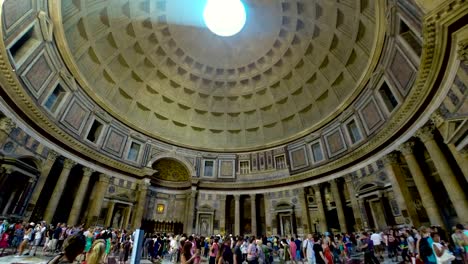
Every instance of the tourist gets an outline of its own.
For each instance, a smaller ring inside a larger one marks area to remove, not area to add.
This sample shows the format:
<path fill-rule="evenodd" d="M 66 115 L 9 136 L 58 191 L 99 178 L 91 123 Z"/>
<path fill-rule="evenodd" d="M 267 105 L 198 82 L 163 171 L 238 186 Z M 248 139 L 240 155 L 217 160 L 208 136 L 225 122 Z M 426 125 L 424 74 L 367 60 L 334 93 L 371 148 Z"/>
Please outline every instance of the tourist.
<path fill-rule="evenodd" d="M 417 241 L 416 249 L 417 248 L 418 255 L 417 257 L 426 264 L 435 264 L 436 262 L 436 258 L 434 254 L 432 244 L 433 244 L 433 240 L 431 237 L 431 230 L 428 228 L 424 226 L 421 227 L 420 228 L 420 233 L 421 237 L 422 238 Z"/>
<path fill-rule="evenodd" d="M 57 264 L 74 263 L 76 257 L 82 253 L 84 249 L 85 245 L 85 236 L 80 233 L 76 234 L 78 235 L 71 236 L 64 240 L 63 247 L 63 252 L 62 252 L 54 258 L 47 263 L 51 264 Z"/>
<path fill-rule="evenodd" d="M 328 260 L 326 259 L 324 254 L 323 252 L 323 248 L 321 243 L 321 239 L 316 235 L 314 237 L 314 242 L 315 242 L 313 247 L 315 258 L 315 263 L 318 264 L 328 264 Z"/>
<path fill-rule="evenodd" d="M 433 249 L 437 262 L 437 264 L 446 264 L 451 263 L 451 261 L 455 260 L 455 256 L 449 252 L 447 246 L 444 241 L 441 241 L 440 236 L 437 232 L 435 232 L 431 234 L 433 239 L 432 248 Z"/>
<path fill-rule="evenodd" d="M 365 232 L 364 231 L 363 236 L 361 239 L 361 243 L 362 243 L 360 247 L 364 252 L 364 260 L 365 264 L 372 263 L 378 264 L 380 263 L 376 256 L 375 257 L 374 250 L 373 242 L 370 238 L 367 232 Z"/>
<path fill-rule="evenodd" d="M 212 243 L 210 247 L 210 251 L 209 256 L 210 256 L 209 260 L 209 264 L 216 264 L 216 258 L 218 254 L 219 248 L 218 242 L 219 240 L 216 236 L 213 240 L 212 238 Z"/>
<path fill-rule="evenodd" d="M 235 245 L 234 250 L 234 259 L 233 257 L 234 263 L 232 264 L 242 264 L 243 260 L 243 254 L 241 248 L 243 244 L 244 241 L 240 239 L 238 239 Z"/>
<path fill-rule="evenodd" d="M 381 259 L 382 261 L 383 259 L 383 254 L 382 256 L 383 250 L 383 243 L 381 234 L 377 232 L 373 232 L 370 237 L 370 238 L 373 242 L 375 255 Z"/>
<path fill-rule="evenodd" d="M 88 253 L 85 262 L 82 264 L 94 264 L 107 263 L 107 261 L 105 261 L 106 255 L 106 241 L 102 239 L 98 239 L 93 242 L 91 247 Z M 86 243 L 88 242 L 87 240 Z"/>
<path fill-rule="evenodd" d="M 308 264 L 315 264 L 315 255 L 313 249 L 314 241 L 312 235 L 313 234 L 308 234 L 307 237 L 302 244 L 303 249 L 303 253 L 304 257 Z"/>
<path fill-rule="evenodd" d="M 192 243 L 188 241 L 185 241 L 184 246 L 183 244 L 183 249 L 181 253 L 181 264 L 192 264 L 194 260 L 197 256 L 196 254 L 191 255 Z"/>
<path fill-rule="evenodd" d="M 21 243 L 19 246 L 18 251 L 18 255 L 17 253 L 16 257 L 22 256 L 23 252 L 25 248 L 28 248 L 29 244 L 32 239 L 32 234 L 34 223 L 32 222 L 28 225 L 24 225 L 22 226 L 26 226 L 25 229 L 22 242 Z"/>
<path fill-rule="evenodd" d="M 468 235 L 465 234 L 463 225 L 459 224 L 458 223 L 455 227 L 454 232 L 451 236 L 454 246 L 455 255 L 460 257 L 462 260 L 464 264 L 468 264 Z"/>

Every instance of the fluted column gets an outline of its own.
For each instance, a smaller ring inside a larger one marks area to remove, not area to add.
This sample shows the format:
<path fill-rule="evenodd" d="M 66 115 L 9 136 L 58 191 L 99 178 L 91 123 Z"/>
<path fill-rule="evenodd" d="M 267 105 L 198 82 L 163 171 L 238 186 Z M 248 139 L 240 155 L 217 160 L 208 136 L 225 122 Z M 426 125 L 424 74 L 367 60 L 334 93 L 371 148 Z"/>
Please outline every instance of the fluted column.
<path fill-rule="evenodd" d="M 7 117 L 4 117 L 0 119 L 0 146 L 2 146 L 5 142 L 9 136 L 9 135 L 16 126 L 16 125 L 13 121 L 13 120 Z"/>
<path fill-rule="evenodd" d="M 256 198 L 255 194 L 251 194 L 250 196 L 251 200 L 251 233 L 256 236 L 257 234 L 257 222 L 256 205 Z"/>
<path fill-rule="evenodd" d="M 106 217 L 104 226 L 106 227 L 110 227 L 112 219 L 114 209 L 115 205 L 115 201 L 109 201 L 108 204 L 108 209 Z"/>
<path fill-rule="evenodd" d="M 406 179 L 401 170 L 400 166 L 399 157 L 397 153 L 393 152 L 384 157 L 383 161 L 384 161 L 386 171 L 388 174 L 396 200 L 401 211 L 406 210 L 411 221 L 414 226 L 419 226 L 420 222 L 419 221 L 418 215 L 412 199 L 411 195 L 407 186 Z"/>
<path fill-rule="evenodd" d="M 436 225 L 445 226 L 440 212 L 434 197 L 427 182 L 421 169 L 414 155 L 414 142 L 410 141 L 401 145 L 399 149 L 403 155 L 405 159 L 414 181 L 417 189 L 420 195 L 422 204 L 425 209 L 430 221 L 431 225 Z"/>
<path fill-rule="evenodd" d="M 34 209 L 42 191 L 46 181 L 50 173 L 52 167 L 54 163 L 59 155 L 55 151 L 51 150 L 50 150 L 46 159 L 41 167 L 40 171 L 40 175 L 37 182 L 30 199 L 27 211 L 31 213 Z"/>
<path fill-rule="evenodd" d="M 83 170 L 83 176 L 76 194 L 70 214 L 67 223 L 71 225 L 75 225 L 78 224 L 78 220 L 82 207 L 88 186 L 90 178 L 94 170 L 90 169 L 91 168 L 84 167 Z"/>
<path fill-rule="evenodd" d="M 235 235 L 240 235 L 240 195 L 234 195 L 235 201 L 235 218 L 234 227 Z"/>
<path fill-rule="evenodd" d="M 133 228 L 140 228 L 146 203 L 147 193 L 148 188 L 150 185 L 150 179 L 143 179 L 139 185 L 139 194 L 138 201 L 133 222 Z"/>
<path fill-rule="evenodd" d="M 328 230 L 328 226 L 327 225 L 325 211 L 323 203 L 320 185 L 317 185 L 313 186 L 315 192 L 315 196 L 317 204 L 318 210 L 319 215 L 318 215 L 320 230 L 321 234 L 322 233 L 326 232 Z"/>
<path fill-rule="evenodd" d="M 359 210 L 361 211 L 362 219 L 362 225 L 363 229 L 368 229 L 369 227 L 369 216 L 367 215 L 367 211 L 365 207 L 365 202 L 363 198 L 359 198 L 358 201 Z"/>
<path fill-rule="evenodd" d="M 355 191 L 354 187 L 352 183 L 352 179 L 351 175 L 348 174 L 345 178 L 345 183 L 348 190 L 349 195 L 353 213 L 355 221 L 355 231 L 358 231 L 362 229 L 363 219 L 362 221 L 361 213 L 358 202 L 358 200 L 356 197 Z"/>
<path fill-rule="evenodd" d="M 65 159 L 62 171 L 55 186 L 54 190 L 47 206 L 46 211 L 45 209 L 44 219 L 47 223 L 51 223 L 59 202 L 64 190 L 66 184 L 71 170 L 76 164 L 77 163 L 69 159 Z"/>
<path fill-rule="evenodd" d="M 105 195 L 107 192 L 110 180 L 110 176 L 104 174 L 100 174 L 98 182 L 95 185 L 92 192 L 94 193 L 93 199 L 89 201 L 89 207 L 87 219 L 87 224 L 92 226 L 97 224 L 101 210 Z"/>
<path fill-rule="evenodd" d="M 434 138 L 434 127 L 430 125 L 422 127 L 417 133 L 416 136 L 419 137 L 426 147 L 443 184 L 447 191 L 449 197 L 452 202 L 459 219 L 461 220 L 468 219 L 468 204 L 466 196 L 464 191 L 458 181 L 445 156 L 439 147 L 437 143 Z"/>
<path fill-rule="evenodd" d="M 221 235 L 224 235 L 226 232 L 226 210 L 225 212 L 226 204 L 226 195 L 220 195 L 220 200 L 219 198 L 220 203 L 220 207 L 219 212 L 220 216 L 219 220 L 220 230 Z"/>
<path fill-rule="evenodd" d="M 331 188 L 331 192 L 332 192 L 336 207 L 338 219 L 340 226 L 341 232 L 345 232 L 346 233 L 348 232 L 347 228 L 345 215 L 344 212 L 340 193 L 338 189 L 337 180 L 338 179 L 333 179 L 335 180 L 330 181 Z"/>

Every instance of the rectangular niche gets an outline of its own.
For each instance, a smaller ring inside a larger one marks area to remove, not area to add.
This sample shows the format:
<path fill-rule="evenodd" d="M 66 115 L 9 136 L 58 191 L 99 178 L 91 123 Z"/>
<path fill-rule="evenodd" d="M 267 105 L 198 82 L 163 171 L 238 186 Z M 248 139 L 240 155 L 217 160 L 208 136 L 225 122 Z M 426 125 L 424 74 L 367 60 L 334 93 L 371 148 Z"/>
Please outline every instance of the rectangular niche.
<path fill-rule="evenodd" d="M 142 148 L 142 144 L 138 142 L 134 141 L 130 141 L 130 142 L 127 154 L 127 160 L 135 162 L 138 162 Z"/>
<path fill-rule="evenodd" d="M 67 90 L 65 89 L 61 83 L 57 83 L 55 86 L 46 98 L 43 103 L 43 105 L 51 114 L 55 116 L 65 100 L 66 94 L 67 94 Z"/>
<path fill-rule="evenodd" d="M 388 85 L 386 81 L 384 81 L 378 91 L 380 96 L 380 97 L 384 103 L 385 106 L 389 113 L 392 113 L 394 109 L 398 106 L 399 103 L 396 97 Z"/>
<path fill-rule="evenodd" d="M 353 117 L 345 123 L 346 131 L 351 145 L 353 145 L 362 141 L 363 140 L 363 136 L 360 128 L 355 118 L 356 117 Z"/>
<path fill-rule="evenodd" d="M 215 175 L 215 160 L 203 160 L 203 174 L 201 174 L 205 177 L 214 177 Z"/>
<path fill-rule="evenodd" d="M 323 161 L 325 161 L 325 157 L 323 149 L 322 142 L 319 140 L 317 140 L 310 144 L 311 155 L 312 157 L 312 161 L 315 165 L 315 163 L 319 163 Z"/>
<path fill-rule="evenodd" d="M 41 43 L 41 32 L 39 27 L 37 23 L 33 23 L 30 27 L 25 30 L 18 38 L 16 38 L 8 48 L 10 54 L 15 64 L 16 68 L 19 68 L 23 62 L 27 59 L 28 55 L 34 52 L 34 51 Z"/>
<path fill-rule="evenodd" d="M 399 32 L 398 30 L 399 35 L 409 46 L 415 54 L 419 57 L 421 57 L 422 51 L 422 41 L 415 33 L 413 29 L 409 27 L 407 23 L 400 17 L 399 20 Z"/>
<path fill-rule="evenodd" d="M 104 128 L 104 124 L 101 121 L 94 118 L 90 127 L 87 133 L 86 138 L 89 141 L 95 144 L 99 143 L 99 139 L 100 139 Z"/>
<path fill-rule="evenodd" d="M 286 169 L 287 167 L 286 159 L 284 153 L 283 155 L 279 155 L 274 157 L 275 162 L 275 166 L 277 170 Z"/>
<path fill-rule="evenodd" d="M 243 161 L 239 161 L 239 171 L 241 175 L 248 174 L 250 173 L 250 161 L 248 160 L 241 160 Z"/>

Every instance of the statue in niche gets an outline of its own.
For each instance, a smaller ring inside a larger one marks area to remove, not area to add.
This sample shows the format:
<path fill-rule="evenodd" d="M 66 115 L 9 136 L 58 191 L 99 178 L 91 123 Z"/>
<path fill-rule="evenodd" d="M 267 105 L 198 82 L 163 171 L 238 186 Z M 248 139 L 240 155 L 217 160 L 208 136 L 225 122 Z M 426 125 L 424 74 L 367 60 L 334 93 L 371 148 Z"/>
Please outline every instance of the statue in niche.
<path fill-rule="evenodd" d="M 117 210 L 117 211 L 114 216 L 112 220 L 111 226 L 114 227 L 120 227 L 121 220 L 122 216 L 121 214 L 121 210 Z"/>
<path fill-rule="evenodd" d="M 290 235 L 291 233 L 290 223 L 289 219 L 286 218 L 284 224 L 284 232 L 285 234 L 283 235 Z"/>
<path fill-rule="evenodd" d="M 206 220 L 207 219 L 203 219 L 201 225 L 201 234 L 208 234 L 208 224 Z"/>

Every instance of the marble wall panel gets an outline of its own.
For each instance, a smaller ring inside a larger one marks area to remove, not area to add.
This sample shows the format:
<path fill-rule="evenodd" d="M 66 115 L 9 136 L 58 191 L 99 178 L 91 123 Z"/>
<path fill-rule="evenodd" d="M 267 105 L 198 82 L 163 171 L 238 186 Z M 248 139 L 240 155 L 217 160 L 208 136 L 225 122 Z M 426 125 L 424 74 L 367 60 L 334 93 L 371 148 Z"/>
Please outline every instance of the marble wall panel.
<path fill-rule="evenodd" d="M 346 150 L 347 148 L 346 144 L 345 144 L 342 132 L 339 128 L 337 128 L 331 132 L 326 135 L 325 134 L 325 139 L 327 146 L 328 152 L 330 157 L 334 156 Z"/>
<path fill-rule="evenodd" d="M 127 137 L 124 133 L 118 130 L 113 127 L 109 127 L 111 128 L 109 129 L 103 146 L 103 150 L 107 152 L 117 156 L 121 156 L 126 143 Z"/>
<path fill-rule="evenodd" d="M 20 22 L 20 19 L 25 17 L 30 14 L 32 14 L 34 10 L 33 11 L 34 6 L 32 0 L 6 0 L 3 4 L 3 9 L 9 11 L 2 13 L 6 29 L 8 30 L 14 25 L 18 22 Z"/>
<path fill-rule="evenodd" d="M 382 123 L 383 125 L 384 120 L 383 116 L 374 99 L 375 98 L 370 98 L 359 111 L 360 116 L 365 128 L 367 133 L 370 134 L 376 130 Z"/>
<path fill-rule="evenodd" d="M 54 76 L 54 73 L 52 64 L 46 53 L 43 50 L 38 57 L 26 68 L 22 75 L 22 79 L 30 91 L 37 100 L 44 89 Z"/>
<path fill-rule="evenodd" d="M 74 99 L 73 98 L 67 109 L 61 121 L 66 127 L 72 131 L 77 134 L 81 134 L 83 128 L 90 114 L 90 110 L 86 109 L 78 100 Z"/>
<path fill-rule="evenodd" d="M 293 170 L 299 169 L 304 167 L 308 166 L 308 160 L 306 152 L 305 146 L 292 150 L 289 152 L 291 161 L 292 169 Z"/>
<path fill-rule="evenodd" d="M 235 174 L 234 166 L 235 162 L 234 160 L 220 160 L 219 163 L 219 172 L 218 177 L 223 178 L 234 178 Z"/>
<path fill-rule="evenodd" d="M 394 78 L 401 93 L 406 95 L 410 89 L 416 72 L 415 69 L 411 66 L 410 61 L 405 58 L 401 51 L 400 52 L 397 48 L 392 61 L 390 65 L 390 72 L 393 77 Z"/>

